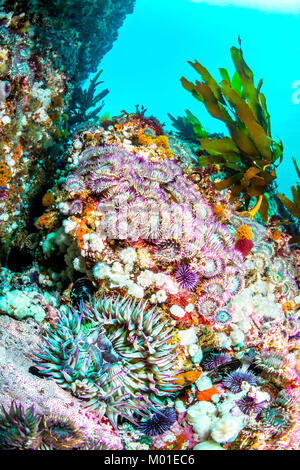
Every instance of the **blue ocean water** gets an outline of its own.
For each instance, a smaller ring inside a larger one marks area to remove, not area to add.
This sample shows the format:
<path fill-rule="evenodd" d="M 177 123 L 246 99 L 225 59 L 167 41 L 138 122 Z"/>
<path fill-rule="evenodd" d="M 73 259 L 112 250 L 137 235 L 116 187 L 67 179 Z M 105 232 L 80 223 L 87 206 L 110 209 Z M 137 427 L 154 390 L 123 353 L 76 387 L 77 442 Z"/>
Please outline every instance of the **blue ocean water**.
<path fill-rule="evenodd" d="M 300 138 L 299 134 L 300 116 L 300 41 L 299 14 L 263 11 L 252 8 L 210 5 L 209 0 L 205 3 L 187 0 L 137 0 L 133 15 L 128 16 L 111 51 L 102 60 L 101 67 L 104 71 L 102 77 L 110 91 L 105 100 L 104 111 L 116 116 L 123 109 L 132 113 L 136 104 L 144 105 L 150 113 L 166 124 L 166 129 L 171 128 L 168 112 L 174 116 L 183 116 L 186 108 L 191 110 L 210 132 L 226 132 L 226 127 L 220 122 L 210 117 L 202 104 L 198 102 L 183 89 L 179 80 L 182 75 L 189 79 L 200 78 L 186 61 L 196 59 L 209 70 L 215 78 L 219 77 L 218 67 L 226 67 L 232 74 L 234 70 L 230 54 L 231 45 L 238 46 L 238 36 L 240 35 L 245 59 L 255 75 L 255 84 L 263 77 L 264 81 L 262 90 L 266 97 L 271 119 L 273 137 L 282 139 L 284 146 L 284 160 L 278 170 L 278 182 L 280 191 L 290 197 L 290 186 L 296 182 L 297 177 L 292 161 L 292 156 L 300 160 Z M 298 3 L 285 1 L 281 3 Z"/>

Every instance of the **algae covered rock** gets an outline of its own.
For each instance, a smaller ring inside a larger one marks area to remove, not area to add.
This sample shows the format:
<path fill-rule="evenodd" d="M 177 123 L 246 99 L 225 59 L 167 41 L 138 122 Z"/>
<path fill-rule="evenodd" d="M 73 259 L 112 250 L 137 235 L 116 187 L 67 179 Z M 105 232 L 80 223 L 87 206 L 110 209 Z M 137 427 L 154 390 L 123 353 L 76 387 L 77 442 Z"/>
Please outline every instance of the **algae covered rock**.
<path fill-rule="evenodd" d="M 111 47 L 117 36 L 117 32 L 127 14 L 132 12 L 134 2 L 130 0 L 125 2 L 117 0 L 101 2 L 94 0 L 84 2 L 62 1 L 49 2 L 36 1 L 1 1 L 0 14 L 0 55 L 1 59 L 0 76 L 0 188 L 0 217 L 1 261 L 6 264 L 11 262 L 8 258 L 12 245 L 19 248 L 23 260 L 25 252 L 32 257 L 33 244 L 31 236 L 33 220 L 42 203 L 42 197 L 51 184 L 57 168 L 61 165 L 64 152 L 64 144 L 68 135 L 69 103 L 74 91 L 89 74 L 97 69 L 99 61 Z"/>

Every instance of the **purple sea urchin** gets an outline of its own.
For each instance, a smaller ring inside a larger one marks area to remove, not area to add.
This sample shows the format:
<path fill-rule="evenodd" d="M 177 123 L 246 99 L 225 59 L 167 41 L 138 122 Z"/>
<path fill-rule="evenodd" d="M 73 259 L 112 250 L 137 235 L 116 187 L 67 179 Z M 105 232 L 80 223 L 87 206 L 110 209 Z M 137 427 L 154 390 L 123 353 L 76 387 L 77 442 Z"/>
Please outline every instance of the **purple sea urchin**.
<path fill-rule="evenodd" d="M 241 369 L 236 370 L 230 373 L 223 379 L 222 384 L 227 388 L 234 393 L 237 393 L 241 391 L 241 387 L 243 382 L 247 382 L 250 385 L 256 385 L 257 382 L 256 377 L 253 372 L 249 371 L 244 371 Z"/>
<path fill-rule="evenodd" d="M 251 413 L 257 414 L 261 412 L 264 408 L 264 403 L 260 403 L 256 402 L 255 398 L 250 396 L 245 396 L 236 402 L 238 406 L 241 410 L 243 413 L 248 415 Z"/>
<path fill-rule="evenodd" d="M 171 408 L 165 408 L 165 409 L 155 412 L 152 417 L 146 420 L 139 423 L 138 428 L 148 436 L 155 436 L 163 433 L 169 429 L 173 425 L 176 420 L 176 416 L 174 410 Z"/>
<path fill-rule="evenodd" d="M 227 355 L 222 353 L 223 354 L 211 354 L 206 357 L 202 362 L 202 367 L 206 370 L 212 370 L 219 366 L 227 363 L 231 360 L 230 356 Z"/>
<path fill-rule="evenodd" d="M 198 283 L 199 279 L 199 275 L 191 271 L 187 265 L 182 264 L 177 269 L 175 273 L 175 277 L 180 286 L 184 288 L 184 289 L 191 290 L 195 289 Z"/>

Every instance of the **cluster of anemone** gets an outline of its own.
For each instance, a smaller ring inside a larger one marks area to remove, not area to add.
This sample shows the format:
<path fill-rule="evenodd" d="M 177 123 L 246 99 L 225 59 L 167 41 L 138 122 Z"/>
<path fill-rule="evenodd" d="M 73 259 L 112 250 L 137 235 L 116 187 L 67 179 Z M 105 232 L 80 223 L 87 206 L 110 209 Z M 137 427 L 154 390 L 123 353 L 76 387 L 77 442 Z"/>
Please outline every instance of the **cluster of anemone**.
<path fill-rule="evenodd" d="M 42 353 L 38 355 L 40 362 L 40 369 L 44 375 L 55 380 L 60 386 L 71 391 L 75 396 L 86 401 L 86 405 L 100 416 L 106 415 L 116 427 L 119 415 L 133 421 L 133 414 L 147 415 L 148 410 L 161 406 L 165 397 L 179 389 L 174 376 L 178 374 L 175 347 L 170 341 L 173 335 L 167 321 L 162 321 L 160 313 L 154 308 L 148 309 L 145 302 L 136 302 L 129 298 L 121 298 L 101 296 L 97 301 L 87 305 L 81 304 L 79 310 L 69 309 L 66 313 L 60 312 L 59 319 L 54 328 L 48 326 Z"/>
<path fill-rule="evenodd" d="M 123 240 L 131 243 L 141 241 L 147 242 L 157 267 L 176 262 L 177 266 L 175 277 L 179 285 L 184 289 L 196 291 L 201 279 L 202 296 L 197 304 L 198 312 L 208 320 L 214 320 L 206 307 L 208 299 L 214 299 L 212 311 L 219 309 L 242 288 L 245 271 L 242 255 L 234 248 L 234 238 L 229 229 L 216 222 L 212 210 L 200 195 L 195 186 L 185 175 L 179 164 L 172 160 L 149 161 L 145 156 L 132 153 L 114 144 L 87 148 L 81 153 L 78 162 L 64 184 L 69 200 L 69 215 L 80 215 L 88 204 L 91 208 L 98 225 L 107 239 Z M 75 218 L 75 227 L 72 234 L 78 242 L 81 235 L 81 229 Z"/>
<path fill-rule="evenodd" d="M 118 198 L 123 193 L 122 204 L 134 201 L 140 196 L 140 201 L 147 199 L 162 203 L 172 200 L 179 204 L 192 205 L 197 203 L 197 197 L 192 184 L 183 178 L 183 173 L 179 165 L 171 160 L 164 160 L 157 162 L 150 162 L 145 158 L 130 153 L 116 145 L 106 145 L 102 147 L 89 148 L 83 151 L 78 164 L 73 173 L 66 179 L 65 188 L 70 195 L 81 194 L 88 190 L 90 195 L 96 196 L 99 201 L 109 202 L 118 207 Z M 210 210 L 203 200 L 203 208 L 198 204 L 197 210 L 206 215 Z M 100 210 L 101 205 L 97 208 Z"/>
<path fill-rule="evenodd" d="M 40 432 L 40 441 L 43 445 L 48 447 L 49 449 L 66 450 L 70 450 L 75 448 L 80 448 L 84 441 L 83 435 L 80 429 L 79 429 L 68 419 L 64 417 L 60 417 L 53 415 L 43 415 L 41 419 Z"/>
<path fill-rule="evenodd" d="M 237 422 L 242 420 L 246 430 L 255 440 L 255 432 L 246 427 L 258 422 L 266 435 L 280 436 L 293 426 L 293 403 L 287 398 L 274 399 L 279 388 L 289 387 L 295 377 L 286 371 L 292 366 L 280 351 L 292 350 L 298 331 L 295 309 L 295 263 L 286 250 L 283 257 L 268 239 L 268 231 L 258 223 L 236 215 L 233 207 L 227 204 L 226 217 L 217 219 L 201 195 L 201 181 L 191 178 L 191 168 L 165 156 L 150 143 L 146 152 L 141 143 L 151 141 L 155 131 L 140 129 L 124 115 L 117 127 L 106 129 L 99 141 L 83 143 L 75 153 L 70 172 L 57 199 L 65 205 L 61 215 L 70 217 L 63 222 L 64 229 L 76 242 L 86 263 L 85 280 L 76 281 L 71 290 L 71 301 L 73 308 L 61 313 L 55 329 L 49 327 L 40 366 L 46 376 L 51 377 L 100 416 L 106 415 L 116 428 L 120 417 L 126 418 L 137 431 L 153 437 L 171 429 L 176 416 L 170 403 L 175 397 L 186 404 L 204 400 L 219 414 L 232 404 L 237 415 L 220 418 L 219 429 L 226 434 L 231 427 L 241 429 Z M 185 393 L 188 375 L 199 378 L 198 367 L 205 371 L 203 382 L 214 385 L 207 390 Z M 98 236 L 105 247 L 102 251 L 92 248 Z M 239 244 L 245 241 L 252 247 L 248 254 Z M 84 240 L 89 241 L 94 256 L 90 256 Z M 144 137 L 134 144 L 134 136 L 142 133 Z M 196 434 L 202 425 L 199 420 L 193 428 Z M 123 131 L 129 133 L 125 140 L 119 137 Z M 221 203 L 216 196 L 210 203 Z M 219 393 L 220 401 L 211 399 Z M 133 297 L 143 299 L 138 304 Z M 276 425 L 282 430 L 276 434 Z M 175 343 L 178 359 L 173 350 Z M 180 390 L 180 396 L 172 394 Z"/>
<path fill-rule="evenodd" d="M 266 427 L 272 435 L 277 437 L 287 432 L 292 426 L 296 422 L 297 410 L 297 405 L 294 399 L 285 392 L 285 390 L 281 390 L 278 394 L 276 398 L 272 401 L 269 407 L 264 408 L 261 414 L 260 418 L 262 426 Z"/>
<path fill-rule="evenodd" d="M 7 410 L 2 406 L 0 413 L 0 448 L 3 450 L 69 450 L 93 447 L 99 443 L 86 441 L 81 429 L 77 428 L 71 420 L 65 417 L 48 414 L 50 415 L 36 413 L 33 406 L 25 409 L 22 404 L 12 401 L 9 409 Z"/>
<path fill-rule="evenodd" d="M 290 380 L 294 378 L 294 374 L 292 365 L 289 356 L 284 352 L 273 350 L 263 350 L 256 353 L 254 364 L 260 369 L 263 376 L 267 378 L 271 381 L 281 386 L 284 386 L 290 382 Z"/>
<path fill-rule="evenodd" d="M 25 410 L 22 405 L 13 401 L 8 412 L 2 405 L 2 410 L 0 413 L 0 448 L 8 450 L 20 449 L 24 450 L 29 448 L 34 445 L 34 443 L 38 437 L 39 433 L 39 426 L 40 418 L 36 416 L 32 407 Z"/>
<path fill-rule="evenodd" d="M 296 272 L 296 259 L 292 256 L 278 257 L 275 253 L 274 248 L 271 243 L 266 243 L 262 242 L 254 247 L 246 262 L 250 270 L 260 272 L 261 276 L 265 276 L 267 280 L 271 282 L 282 295 L 290 299 L 296 296 L 297 290 L 297 286 L 295 282 Z M 287 255 L 291 255 L 288 249 Z"/>

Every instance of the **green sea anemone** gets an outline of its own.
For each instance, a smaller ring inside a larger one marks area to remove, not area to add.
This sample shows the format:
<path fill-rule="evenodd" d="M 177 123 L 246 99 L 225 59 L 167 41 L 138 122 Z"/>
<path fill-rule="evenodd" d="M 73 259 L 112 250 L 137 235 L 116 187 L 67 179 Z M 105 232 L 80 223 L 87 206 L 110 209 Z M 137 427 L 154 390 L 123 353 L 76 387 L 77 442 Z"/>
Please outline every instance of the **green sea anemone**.
<path fill-rule="evenodd" d="M 22 404 L 18 404 L 14 401 L 12 401 L 8 412 L 2 405 L 2 409 L 0 412 L 0 449 L 5 450 L 25 450 L 31 448 L 39 437 L 39 426 L 41 418 L 34 413 L 33 406 L 25 410 Z"/>
<path fill-rule="evenodd" d="M 94 448 L 94 443 L 85 440 L 82 432 L 74 424 L 70 419 L 62 416 L 48 415 L 42 415 L 35 412 L 33 405 L 25 410 L 22 404 L 18 404 L 13 400 L 8 411 L 2 406 L 0 414 L 0 450 L 65 450 L 89 448 Z"/>
<path fill-rule="evenodd" d="M 179 388 L 173 377 L 178 374 L 174 345 L 170 344 L 172 327 L 167 328 L 167 321 L 162 322 L 160 313 L 155 308 L 149 309 L 143 300 L 138 303 L 130 298 L 100 296 L 99 300 L 86 305 L 81 304 L 78 311 L 71 308 L 65 313 L 59 311 L 59 319 L 54 327 L 48 325 L 45 338 L 46 346 L 42 347 L 43 353 L 37 355 L 41 361 L 39 367 L 43 374 L 53 379 L 62 387 L 69 390 L 77 397 L 87 401 L 87 406 L 94 410 L 101 416 L 106 415 L 115 427 L 119 415 L 131 420 L 134 413 L 147 414 L 147 410 L 162 404 L 161 399 Z"/>
<path fill-rule="evenodd" d="M 40 439 L 41 441 L 40 448 L 47 447 L 51 449 L 60 450 L 69 450 L 77 448 L 83 444 L 84 440 L 83 436 L 80 430 L 76 428 L 76 426 L 68 418 L 51 415 L 43 415 L 40 424 Z"/>

